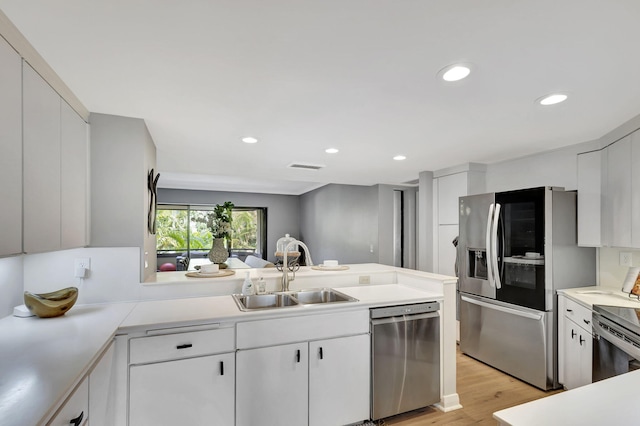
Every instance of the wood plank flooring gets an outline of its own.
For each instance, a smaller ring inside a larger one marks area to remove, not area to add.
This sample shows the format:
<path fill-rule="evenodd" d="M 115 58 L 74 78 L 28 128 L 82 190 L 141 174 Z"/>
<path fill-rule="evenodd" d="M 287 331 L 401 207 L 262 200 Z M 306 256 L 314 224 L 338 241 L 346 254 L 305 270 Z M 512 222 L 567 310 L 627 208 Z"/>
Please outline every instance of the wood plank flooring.
<path fill-rule="evenodd" d="M 463 408 L 458 410 L 445 413 L 431 407 L 403 414 L 386 419 L 383 424 L 391 426 L 458 425 L 462 426 L 479 424 L 486 425 L 495 425 L 496 421 L 492 417 L 493 412 L 534 400 L 560 392 L 561 390 L 549 391 L 545 392 L 514 378 L 461 353 L 458 347 L 457 354 L 457 389 Z"/>

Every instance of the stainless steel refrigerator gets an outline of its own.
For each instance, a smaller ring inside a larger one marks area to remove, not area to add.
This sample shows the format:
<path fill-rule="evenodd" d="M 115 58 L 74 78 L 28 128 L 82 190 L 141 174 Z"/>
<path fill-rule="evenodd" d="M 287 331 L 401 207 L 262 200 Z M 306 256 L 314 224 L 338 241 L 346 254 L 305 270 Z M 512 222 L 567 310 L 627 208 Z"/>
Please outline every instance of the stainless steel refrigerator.
<path fill-rule="evenodd" d="M 460 230 L 458 249 L 460 328 L 460 351 L 544 390 L 557 387 L 557 289 L 595 285 L 596 249 L 577 247 L 576 193 L 549 186 L 524 190 L 468 196 L 459 198 Z"/>

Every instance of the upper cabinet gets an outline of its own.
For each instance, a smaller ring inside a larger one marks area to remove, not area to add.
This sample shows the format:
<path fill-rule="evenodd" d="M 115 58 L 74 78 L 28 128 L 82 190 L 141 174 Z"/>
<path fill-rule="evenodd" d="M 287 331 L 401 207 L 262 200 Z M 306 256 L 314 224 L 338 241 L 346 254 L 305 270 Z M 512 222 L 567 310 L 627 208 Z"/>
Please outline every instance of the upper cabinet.
<path fill-rule="evenodd" d="M 0 198 L 3 202 L 0 212 L 0 256 L 18 254 L 22 252 L 22 139 L 21 116 L 22 112 L 21 73 L 21 59 L 17 52 L 0 37 L 0 101 L 0 148 L 2 153 L 0 160 Z"/>
<path fill-rule="evenodd" d="M 640 170 L 634 170 L 634 166 L 640 159 L 640 131 L 636 131 L 601 150 L 578 155 L 578 243 L 582 246 L 602 246 L 640 248 Z"/>
<path fill-rule="evenodd" d="M 43 252 L 83 246 L 87 245 L 87 190 L 88 178 L 87 174 L 88 154 L 87 125 L 33 69 L 25 62 L 23 68 L 23 179 L 23 252 L 28 253 Z"/>

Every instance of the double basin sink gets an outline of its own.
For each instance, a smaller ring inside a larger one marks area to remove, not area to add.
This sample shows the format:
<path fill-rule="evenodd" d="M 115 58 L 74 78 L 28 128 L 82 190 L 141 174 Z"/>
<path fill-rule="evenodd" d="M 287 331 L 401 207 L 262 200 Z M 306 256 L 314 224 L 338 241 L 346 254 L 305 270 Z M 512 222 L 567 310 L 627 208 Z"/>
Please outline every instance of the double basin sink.
<path fill-rule="evenodd" d="M 303 305 L 321 304 L 358 301 L 356 299 L 330 288 L 322 288 L 320 289 L 314 289 L 284 292 L 279 292 L 255 295 L 244 295 L 234 294 L 233 297 L 237 305 L 241 311 L 247 311 L 282 308 Z"/>

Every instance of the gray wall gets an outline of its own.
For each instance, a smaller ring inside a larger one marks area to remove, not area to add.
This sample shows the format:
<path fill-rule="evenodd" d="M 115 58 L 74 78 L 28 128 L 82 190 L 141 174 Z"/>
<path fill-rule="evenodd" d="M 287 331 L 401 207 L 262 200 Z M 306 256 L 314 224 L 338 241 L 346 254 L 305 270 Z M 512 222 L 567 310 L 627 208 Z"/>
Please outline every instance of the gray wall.
<path fill-rule="evenodd" d="M 156 148 L 143 119 L 91 113 L 90 120 L 91 216 L 90 247 L 139 247 L 141 251 L 141 280 L 156 272 L 156 256 L 155 237 L 147 232 L 147 216 L 149 204 L 149 195 L 147 185 L 147 175 L 149 170 L 156 167 Z"/>
<path fill-rule="evenodd" d="M 378 186 L 358 186 L 330 184 L 300 196 L 301 238 L 309 248 L 313 261 L 317 264 L 329 259 L 334 259 L 342 263 L 365 263 L 378 262 Z M 373 245 L 373 254 L 370 250 Z"/>
<path fill-rule="evenodd" d="M 210 205 L 221 204 L 228 200 L 238 207 L 259 207 L 267 209 L 267 251 L 266 256 L 268 260 L 275 262 L 276 241 L 287 233 L 296 238 L 300 237 L 300 203 L 299 196 L 250 193 L 173 189 L 158 188 L 158 203 L 192 205 Z M 162 182 L 162 176 L 159 181 Z"/>

